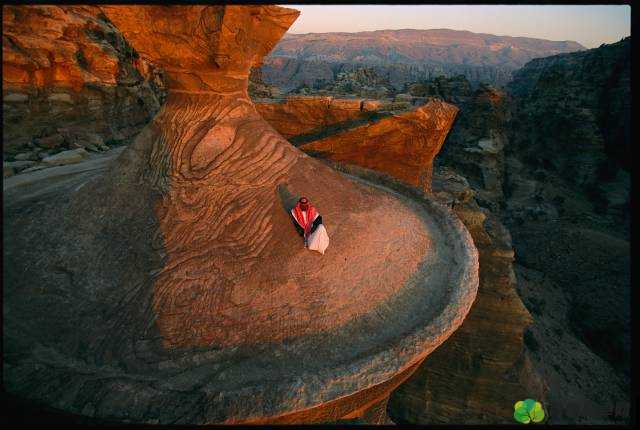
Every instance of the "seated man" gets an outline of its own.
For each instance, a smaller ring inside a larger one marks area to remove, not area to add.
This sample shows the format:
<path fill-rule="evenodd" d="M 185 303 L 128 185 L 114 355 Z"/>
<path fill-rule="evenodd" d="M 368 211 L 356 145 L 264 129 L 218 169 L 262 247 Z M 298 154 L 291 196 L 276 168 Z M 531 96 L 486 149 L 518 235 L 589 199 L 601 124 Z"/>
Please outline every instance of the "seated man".
<path fill-rule="evenodd" d="M 329 243 L 329 239 L 322 221 L 322 216 L 320 216 L 315 207 L 311 205 L 306 197 L 301 197 L 296 205 L 291 211 L 291 213 L 295 221 L 294 225 L 299 234 L 304 238 L 305 247 L 307 247 L 311 250 L 315 250 L 323 254 Z"/>

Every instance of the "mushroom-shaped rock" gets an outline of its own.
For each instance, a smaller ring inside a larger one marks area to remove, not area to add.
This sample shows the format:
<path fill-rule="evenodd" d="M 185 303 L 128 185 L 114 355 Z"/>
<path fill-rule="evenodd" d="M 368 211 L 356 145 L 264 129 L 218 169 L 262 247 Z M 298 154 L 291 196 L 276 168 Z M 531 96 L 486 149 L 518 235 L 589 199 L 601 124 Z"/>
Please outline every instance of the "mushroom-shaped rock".
<path fill-rule="evenodd" d="M 104 174 L 82 175 L 40 192 L 37 198 L 5 202 L 5 383 L 8 390 L 65 410 L 106 419 L 166 423 L 319 422 L 357 415 L 386 397 L 423 359 L 459 326 L 473 301 L 477 287 L 477 255 L 466 229 L 448 210 L 424 199 L 417 201 L 336 171 L 292 146 L 261 118 L 246 93 L 249 69 L 259 63 L 298 15 L 298 11 L 274 6 L 102 6 L 105 13 L 141 55 L 166 69 L 170 94 L 160 112 Z M 322 213 L 332 243 L 324 256 L 305 250 L 287 211 L 299 195 L 306 195 Z"/>

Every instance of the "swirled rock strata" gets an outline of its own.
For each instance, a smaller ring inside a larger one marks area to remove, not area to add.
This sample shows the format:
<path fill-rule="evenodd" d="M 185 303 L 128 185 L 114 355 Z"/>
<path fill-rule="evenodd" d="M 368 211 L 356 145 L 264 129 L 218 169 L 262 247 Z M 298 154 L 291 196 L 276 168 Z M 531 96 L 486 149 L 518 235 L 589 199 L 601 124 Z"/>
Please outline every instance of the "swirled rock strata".
<path fill-rule="evenodd" d="M 293 147 L 260 116 L 247 94 L 249 68 L 256 66 L 296 18 L 298 11 L 274 6 L 102 6 L 105 13 L 141 54 L 166 70 L 169 95 L 160 112 L 103 174 L 79 175 L 27 198 L 5 201 L 4 274 L 5 348 L 4 374 L 7 390 L 62 410 L 109 420 L 158 423 L 324 422 L 361 414 L 382 400 L 461 324 L 475 298 L 478 282 L 477 252 L 466 229 L 451 212 L 426 197 L 407 197 L 337 171 Z M 325 256 L 305 251 L 288 215 L 289 207 L 301 193 L 308 196 L 323 215 L 332 243 Z"/>

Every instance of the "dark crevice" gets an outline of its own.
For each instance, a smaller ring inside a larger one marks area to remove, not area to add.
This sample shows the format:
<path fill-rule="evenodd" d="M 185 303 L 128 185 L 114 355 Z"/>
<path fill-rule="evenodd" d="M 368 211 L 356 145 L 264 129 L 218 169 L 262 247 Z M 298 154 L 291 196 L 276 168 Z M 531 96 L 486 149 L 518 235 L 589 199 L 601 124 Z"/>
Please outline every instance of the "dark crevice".
<path fill-rule="evenodd" d="M 308 143 L 318 140 L 365 125 L 369 125 L 393 114 L 386 112 L 372 112 L 366 114 L 366 117 L 347 121 L 331 125 L 322 126 L 312 132 L 291 137 L 288 140 L 291 144 L 297 147 L 302 145 Z"/>

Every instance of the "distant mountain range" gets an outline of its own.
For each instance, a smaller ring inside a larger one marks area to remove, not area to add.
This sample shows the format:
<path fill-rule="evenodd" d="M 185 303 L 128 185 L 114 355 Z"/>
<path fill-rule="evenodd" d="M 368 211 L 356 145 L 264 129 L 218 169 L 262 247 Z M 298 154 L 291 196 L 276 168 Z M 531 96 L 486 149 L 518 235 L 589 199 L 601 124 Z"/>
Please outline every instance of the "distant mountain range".
<path fill-rule="evenodd" d="M 504 85 L 511 79 L 512 73 L 534 58 L 587 49 L 578 43 L 571 41 L 553 41 L 522 37 L 500 36 L 445 29 L 420 30 L 405 29 L 401 30 L 383 30 L 352 33 L 328 33 L 286 34 L 266 59 L 262 68 L 262 74 L 266 83 L 277 86 L 287 92 L 303 86 L 318 88 L 331 83 L 339 74 L 353 72 L 359 69 L 369 69 L 379 79 L 386 81 L 396 90 L 401 89 L 405 83 L 432 78 L 439 75 L 450 76 L 462 74 L 472 83 L 484 82 L 500 86 Z"/>

